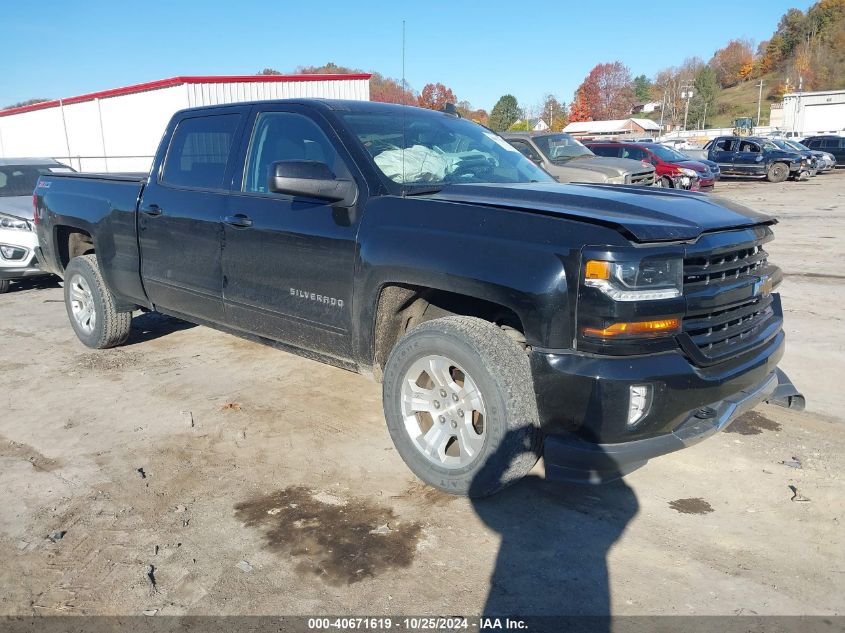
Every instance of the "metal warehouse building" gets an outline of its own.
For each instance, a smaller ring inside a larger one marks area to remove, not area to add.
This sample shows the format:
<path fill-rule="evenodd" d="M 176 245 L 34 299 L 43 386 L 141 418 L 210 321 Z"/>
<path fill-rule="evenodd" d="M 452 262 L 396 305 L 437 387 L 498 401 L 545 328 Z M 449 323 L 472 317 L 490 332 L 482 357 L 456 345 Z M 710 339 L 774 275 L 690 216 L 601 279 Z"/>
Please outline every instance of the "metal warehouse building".
<path fill-rule="evenodd" d="M 165 127 L 173 113 L 184 108 L 246 101 L 306 97 L 369 100 L 369 74 L 341 75 L 182 76 L 0 111 L 0 158 L 53 157 L 80 171 L 116 172 L 148 171 Z"/>
<path fill-rule="evenodd" d="M 785 94 L 783 100 L 783 120 L 781 126 L 783 130 L 797 132 L 804 137 L 817 134 L 845 134 L 845 90 L 832 91 L 789 93 Z"/>

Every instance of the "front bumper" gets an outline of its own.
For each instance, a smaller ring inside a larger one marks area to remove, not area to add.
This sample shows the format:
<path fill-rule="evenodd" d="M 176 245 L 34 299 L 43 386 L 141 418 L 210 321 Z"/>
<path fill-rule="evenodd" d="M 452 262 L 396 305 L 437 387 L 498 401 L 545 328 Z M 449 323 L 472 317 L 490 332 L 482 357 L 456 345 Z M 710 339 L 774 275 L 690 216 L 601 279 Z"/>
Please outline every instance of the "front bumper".
<path fill-rule="evenodd" d="M 740 415 L 765 401 L 800 410 L 804 409 L 804 399 L 784 373 L 778 368 L 757 384 L 722 400 L 689 413 L 684 421 L 670 433 L 650 438 L 612 444 L 594 444 L 563 436 L 550 436 L 545 439 L 544 458 L 547 477 L 551 479 L 597 483 L 614 480 L 644 465 L 649 459 L 691 446 L 724 429 Z"/>
<path fill-rule="evenodd" d="M 626 465 L 639 465 L 647 459 L 685 446 L 677 437 L 689 439 L 682 430 L 702 428 L 693 418 L 718 431 L 740 412 L 766 399 L 785 400 L 798 407 L 800 395 L 777 367 L 784 350 L 784 333 L 779 331 L 759 346 L 729 361 L 706 367 L 693 364 L 680 349 L 642 356 L 611 356 L 573 351 L 533 350 L 530 359 L 541 424 L 546 434 L 547 470 L 554 473 L 573 469 L 584 471 L 584 462 L 594 458 L 602 468 L 586 469 L 600 471 L 612 463 L 613 472 L 623 472 Z M 647 414 L 632 428 L 627 425 L 631 386 L 649 386 L 653 395 Z M 609 454 L 618 456 L 609 463 L 602 460 Z"/>
<path fill-rule="evenodd" d="M 46 274 L 39 266 L 36 258 L 37 236 L 34 232 L 9 229 L 0 229 L 0 245 L 11 247 L 22 253 L 11 259 L 7 259 L 0 250 L 0 279 L 15 279 Z"/>

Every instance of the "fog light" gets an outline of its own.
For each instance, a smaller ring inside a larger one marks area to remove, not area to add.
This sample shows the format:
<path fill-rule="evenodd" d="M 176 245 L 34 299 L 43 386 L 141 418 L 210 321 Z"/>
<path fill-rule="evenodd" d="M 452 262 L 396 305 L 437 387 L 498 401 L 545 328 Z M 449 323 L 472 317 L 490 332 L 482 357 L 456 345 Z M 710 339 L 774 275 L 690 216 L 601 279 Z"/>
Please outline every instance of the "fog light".
<path fill-rule="evenodd" d="M 629 389 L 630 393 L 629 398 L 629 403 L 627 425 L 629 429 L 636 427 L 638 423 L 644 419 L 648 413 L 651 406 L 653 389 L 650 385 L 632 385 Z"/>
<path fill-rule="evenodd" d="M 13 261 L 20 260 L 24 258 L 28 250 L 8 245 L 0 245 L 0 254 L 4 259 Z"/>

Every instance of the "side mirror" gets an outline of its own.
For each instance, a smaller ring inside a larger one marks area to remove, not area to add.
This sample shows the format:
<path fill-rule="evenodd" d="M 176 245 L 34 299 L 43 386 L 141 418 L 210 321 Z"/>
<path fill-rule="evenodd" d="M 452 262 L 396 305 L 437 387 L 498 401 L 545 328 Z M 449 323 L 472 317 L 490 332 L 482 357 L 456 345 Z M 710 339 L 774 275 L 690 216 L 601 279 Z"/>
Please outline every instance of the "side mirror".
<path fill-rule="evenodd" d="M 288 160 L 271 163 L 268 187 L 271 192 L 319 199 L 351 206 L 357 198 L 357 187 L 353 181 L 337 179 L 335 175 L 325 163 L 305 160 Z"/>

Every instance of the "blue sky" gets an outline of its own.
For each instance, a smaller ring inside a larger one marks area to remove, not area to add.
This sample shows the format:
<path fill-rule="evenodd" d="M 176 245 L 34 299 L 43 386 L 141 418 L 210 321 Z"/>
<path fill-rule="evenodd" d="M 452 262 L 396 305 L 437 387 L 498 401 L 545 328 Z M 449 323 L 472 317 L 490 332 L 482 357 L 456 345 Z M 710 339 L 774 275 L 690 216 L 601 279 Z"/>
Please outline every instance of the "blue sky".
<path fill-rule="evenodd" d="M 192 2 L 147 0 L 138 3 L 41 0 L 37 3 L 5 2 L 0 21 L 0 107 L 32 97 L 63 97 L 179 75 L 253 74 L 268 66 L 284 71 L 330 61 L 401 77 L 401 23 L 406 20 L 406 79 L 418 91 L 429 81 L 443 81 L 460 98 L 489 110 L 501 94 L 513 93 L 522 105 L 533 106 L 549 91 L 568 102 L 577 86 L 595 63 L 621 60 L 635 74 L 653 75 L 667 65 L 678 65 L 688 56 L 707 57 L 733 37 L 746 37 L 758 42 L 769 37 L 782 14 L 792 6 L 806 11 L 812 0 L 754 0 L 742 4 L 732 0 L 641 2 L 603 0 L 596 2 L 466 2 L 462 0 L 411 2 L 249 0 Z"/>

